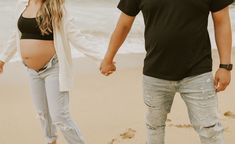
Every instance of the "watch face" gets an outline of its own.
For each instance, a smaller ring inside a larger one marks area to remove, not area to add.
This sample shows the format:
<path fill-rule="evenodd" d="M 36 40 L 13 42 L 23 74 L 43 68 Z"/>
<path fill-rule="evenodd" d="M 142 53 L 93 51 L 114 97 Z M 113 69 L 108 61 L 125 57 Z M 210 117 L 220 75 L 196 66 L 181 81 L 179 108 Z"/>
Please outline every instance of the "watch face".
<path fill-rule="evenodd" d="M 232 70 L 233 66 L 234 65 L 230 64 L 228 66 L 228 70 Z"/>

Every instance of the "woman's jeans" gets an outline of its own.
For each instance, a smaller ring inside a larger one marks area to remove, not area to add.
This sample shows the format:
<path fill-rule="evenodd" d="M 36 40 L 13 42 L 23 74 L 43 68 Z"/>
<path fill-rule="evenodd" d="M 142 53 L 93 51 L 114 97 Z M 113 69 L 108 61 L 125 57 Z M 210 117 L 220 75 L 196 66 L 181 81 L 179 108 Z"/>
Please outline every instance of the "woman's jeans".
<path fill-rule="evenodd" d="M 39 118 L 41 123 L 41 125 L 47 141 L 47 143 L 52 143 L 57 139 L 56 132 L 56 127 L 60 129 L 66 140 L 70 144 L 84 144 L 84 142 L 77 126 L 71 118 L 69 111 L 69 92 L 60 92 L 59 87 L 59 69 L 58 60 L 55 55 L 46 66 L 37 72 L 34 70 L 28 68 L 31 89 L 32 91 L 32 98 Z"/>
<path fill-rule="evenodd" d="M 167 115 L 170 111 L 174 97 L 176 92 L 180 93 L 183 99 L 186 104 L 188 110 L 188 114 L 193 127 L 199 135 L 202 144 L 223 144 L 223 127 L 222 127 L 218 117 L 218 102 L 213 82 L 213 76 L 211 72 L 196 76 L 188 77 L 180 81 L 171 81 L 159 79 L 147 76 L 143 76 L 144 100 L 145 104 L 147 108 L 146 118 L 147 132 L 148 137 L 147 140 L 147 144 L 164 144 L 165 130 L 165 124 L 167 117 Z"/>

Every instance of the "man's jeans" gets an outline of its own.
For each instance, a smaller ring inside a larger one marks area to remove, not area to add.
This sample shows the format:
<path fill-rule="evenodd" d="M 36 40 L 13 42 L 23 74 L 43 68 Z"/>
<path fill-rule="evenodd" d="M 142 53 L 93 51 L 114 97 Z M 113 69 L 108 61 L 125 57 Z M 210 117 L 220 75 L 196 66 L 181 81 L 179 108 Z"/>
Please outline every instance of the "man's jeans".
<path fill-rule="evenodd" d="M 165 130 L 165 124 L 167 117 L 167 115 L 170 111 L 176 91 L 180 93 L 187 107 L 190 120 L 194 128 L 199 135 L 202 144 L 223 144 L 223 127 L 219 121 L 218 114 L 218 101 L 213 82 L 213 76 L 211 72 L 200 75 L 196 76 L 188 77 L 180 81 L 171 81 L 159 79 L 147 76 L 143 76 L 144 99 L 147 109 L 146 117 L 147 133 L 148 137 L 147 140 L 147 144 L 164 144 Z"/>
<path fill-rule="evenodd" d="M 28 68 L 31 90 L 32 88 L 32 98 L 39 118 L 41 123 L 41 125 L 47 141 L 47 143 L 51 143 L 57 139 L 56 132 L 56 126 L 60 129 L 66 140 L 70 144 L 84 144 L 83 140 L 78 128 L 71 118 L 69 111 L 69 92 L 59 92 L 59 67 L 58 60 L 55 55 L 46 66 L 38 72 L 32 69 Z"/>

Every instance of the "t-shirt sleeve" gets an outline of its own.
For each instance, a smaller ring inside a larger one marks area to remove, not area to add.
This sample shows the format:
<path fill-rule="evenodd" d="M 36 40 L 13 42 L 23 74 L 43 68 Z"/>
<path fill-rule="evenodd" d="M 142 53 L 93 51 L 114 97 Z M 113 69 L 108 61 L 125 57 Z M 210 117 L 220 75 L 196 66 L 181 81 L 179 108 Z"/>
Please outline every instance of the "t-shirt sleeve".
<path fill-rule="evenodd" d="M 210 9 L 211 12 L 216 12 L 223 9 L 228 6 L 234 2 L 234 0 L 211 0 Z"/>
<path fill-rule="evenodd" d="M 139 4 L 139 0 L 120 0 L 120 1 L 117 7 L 124 13 L 130 16 L 136 16 L 140 11 Z"/>

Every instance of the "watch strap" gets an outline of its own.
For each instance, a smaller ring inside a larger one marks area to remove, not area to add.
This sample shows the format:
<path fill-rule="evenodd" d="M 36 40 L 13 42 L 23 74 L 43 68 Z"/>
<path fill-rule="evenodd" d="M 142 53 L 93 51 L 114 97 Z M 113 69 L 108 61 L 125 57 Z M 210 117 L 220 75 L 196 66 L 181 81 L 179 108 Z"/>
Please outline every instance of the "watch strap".
<path fill-rule="evenodd" d="M 219 68 L 223 68 L 227 70 L 231 71 L 233 67 L 233 64 L 221 64 L 220 63 Z"/>

